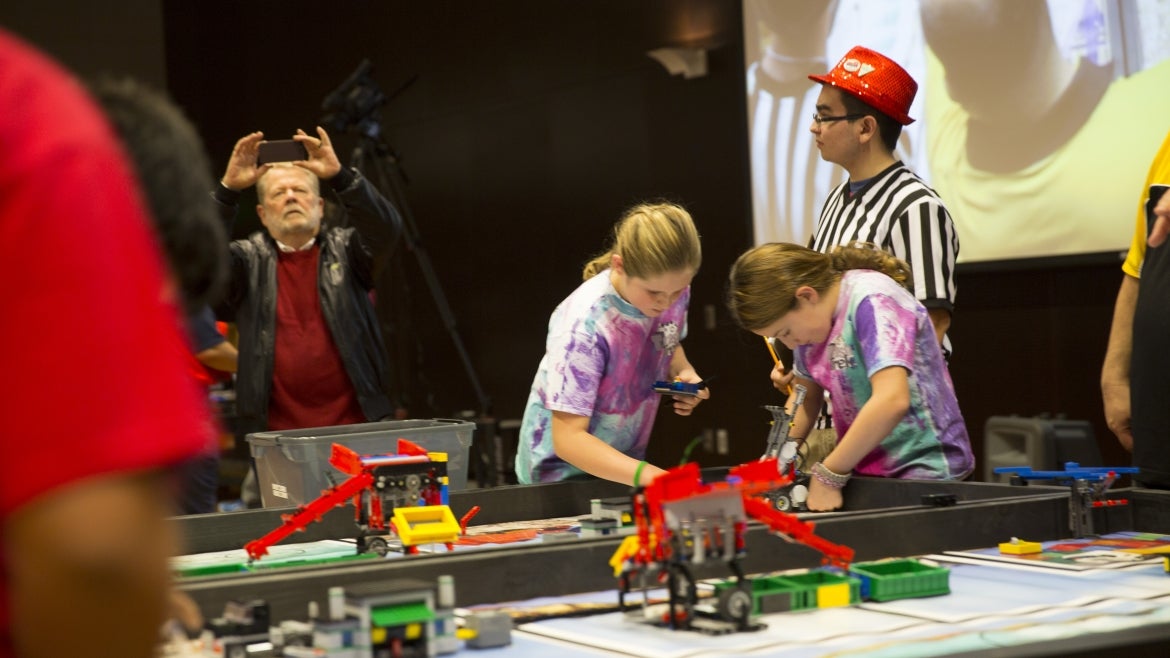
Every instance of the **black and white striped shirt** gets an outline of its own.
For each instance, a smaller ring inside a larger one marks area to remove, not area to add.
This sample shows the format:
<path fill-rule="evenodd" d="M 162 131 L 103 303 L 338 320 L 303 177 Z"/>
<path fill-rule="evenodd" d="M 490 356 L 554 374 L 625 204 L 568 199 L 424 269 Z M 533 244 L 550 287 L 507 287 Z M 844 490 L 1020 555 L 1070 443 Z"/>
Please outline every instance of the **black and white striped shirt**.
<path fill-rule="evenodd" d="M 959 240 L 951 216 L 936 193 L 902 163 L 897 162 L 870 180 L 868 184 L 856 193 L 849 193 L 849 181 L 840 184 L 831 192 L 822 210 L 815 233 L 809 244 L 815 251 L 828 252 L 835 246 L 856 241 L 873 243 L 908 263 L 913 273 L 915 296 L 928 308 L 941 308 L 952 312 L 956 291 L 954 271 L 959 248 Z"/>
<path fill-rule="evenodd" d="M 959 248 L 959 240 L 951 217 L 938 195 L 900 161 L 873 177 L 861 190 L 851 194 L 848 180 L 837 186 L 830 194 L 823 208 L 813 237 L 809 243 L 810 248 L 822 252 L 830 251 L 835 246 L 857 241 L 872 243 L 907 262 L 912 270 L 915 296 L 928 308 L 942 308 L 952 312 L 956 293 L 954 270 Z M 831 401 L 828 401 L 816 424 L 818 429 L 831 427 Z M 950 337 L 944 337 L 943 352 L 950 353 Z"/>

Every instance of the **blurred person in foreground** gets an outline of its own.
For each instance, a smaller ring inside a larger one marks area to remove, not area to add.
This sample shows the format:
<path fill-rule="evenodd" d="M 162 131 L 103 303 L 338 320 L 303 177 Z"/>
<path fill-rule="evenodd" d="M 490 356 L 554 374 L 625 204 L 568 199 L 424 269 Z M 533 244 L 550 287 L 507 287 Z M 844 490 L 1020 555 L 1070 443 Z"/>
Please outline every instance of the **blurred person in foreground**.
<path fill-rule="evenodd" d="M 11 322 L 0 323 L 0 340 L 10 346 L 6 376 L 0 384 L 0 444 L 6 456 L 0 470 L 0 657 L 30 658 L 70 656 L 153 657 L 158 630 L 166 616 L 171 577 L 167 559 L 177 551 L 177 539 L 165 518 L 173 513 L 171 467 L 203 451 L 210 425 L 207 407 L 187 371 L 177 287 L 170 279 L 130 166 L 108 123 L 77 81 L 39 51 L 0 30 L 0 132 L 6 137 L 0 167 L 0 240 L 9 247 L 5 311 Z"/>
<path fill-rule="evenodd" d="M 187 370 L 202 388 L 216 382 L 214 372 L 235 372 L 237 359 L 236 349 L 218 330 L 209 304 L 200 301 L 218 296 L 225 278 L 226 238 L 214 203 L 205 192 L 212 182 L 210 162 L 196 128 L 166 95 L 132 78 L 106 76 L 92 82 L 88 87 L 123 143 L 138 175 L 169 269 L 182 297 L 188 333 Z M 179 480 L 176 489 L 177 514 L 211 513 L 217 510 L 220 463 L 218 437 L 222 430 L 213 427 L 203 453 L 178 466 Z"/>

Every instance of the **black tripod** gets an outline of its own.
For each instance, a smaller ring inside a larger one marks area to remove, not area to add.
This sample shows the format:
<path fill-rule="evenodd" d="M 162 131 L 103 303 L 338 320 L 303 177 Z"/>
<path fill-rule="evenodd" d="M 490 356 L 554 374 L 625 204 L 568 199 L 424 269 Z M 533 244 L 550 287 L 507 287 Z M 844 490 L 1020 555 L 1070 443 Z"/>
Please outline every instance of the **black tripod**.
<path fill-rule="evenodd" d="M 491 415 L 490 401 L 480 383 L 473 365 L 460 336 L 454 316 L 427 252 L 421 243 L 411 209 L 405 198 L 401 185 L 402 175 L 396 155 L 378 139 L 363 137 L 354 150 L 351 163 L 370 179 L 376 187 L 396 205 L 403 219 L 403 238 L 406 249 L 413 254 L 437 308 L 444 327 L 450 335 L 476 397 L 481 415 Z"/>
<path fill-rule="evenodd" d="M 414 79 L 409 80 L 387 98 L 369 76 L 371 65 L 366 59 L 344 84 L 326 98 L 322 106 L 333 112 L 322 120 L 322 125 L 330 125 L 343 130 L 356 129 L 359 141 L 353 152 L 351 161 L 398 209 L 403 221 L 403 238 L 406 249 L 413 254 L 446 330 L 451 337 L 479 406 L 478 413 L 467 415 L 465 419 L 476 422 L 480 440 L 472 451 L 477 478 L 482 486 L 492 486 L 503 483 L 503 468 L 511 469 L 511 465 L 500 464 L 499 439 L 490 399 L 485 393 L 459 333 L 454 316 L 427 252 L 422 244 L 414 217 L 403 188 L 406 178 L 397 155 L 381 137 L 382 130 L 377 108 L 412 84 Z M 406 319 L 399 317 L 396 322 L 404 323 Z"/>

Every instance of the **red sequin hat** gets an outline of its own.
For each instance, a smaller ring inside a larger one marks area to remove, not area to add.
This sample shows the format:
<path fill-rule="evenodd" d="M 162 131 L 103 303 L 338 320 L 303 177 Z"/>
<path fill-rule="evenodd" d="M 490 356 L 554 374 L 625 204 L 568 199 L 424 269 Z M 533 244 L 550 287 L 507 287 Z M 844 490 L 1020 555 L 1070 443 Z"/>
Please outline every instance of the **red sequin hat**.
<path fill-rule="evenodd" d="M 868 104 L 905 126 L 915 121 L 907 115 L 919 85 L 899 64 L 881 54 L 862 46 L 855 46 L 825 75 L 809 75 L 809 79 L 834 86 Z"/>

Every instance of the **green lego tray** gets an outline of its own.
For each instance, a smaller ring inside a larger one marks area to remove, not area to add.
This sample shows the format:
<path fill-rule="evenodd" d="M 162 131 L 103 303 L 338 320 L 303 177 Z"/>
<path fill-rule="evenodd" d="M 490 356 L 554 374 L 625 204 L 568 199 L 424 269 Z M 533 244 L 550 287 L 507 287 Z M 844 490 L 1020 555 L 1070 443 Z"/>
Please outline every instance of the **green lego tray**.
<path fill-rule="evenodd" d="M 914 558 L 906 558 L 852 564 L 849 572 L 862 580 L 863 598 L 874 601 L 885 601 L 941 595 L 950 593 L 948 568 L 930 564 Z"/>

